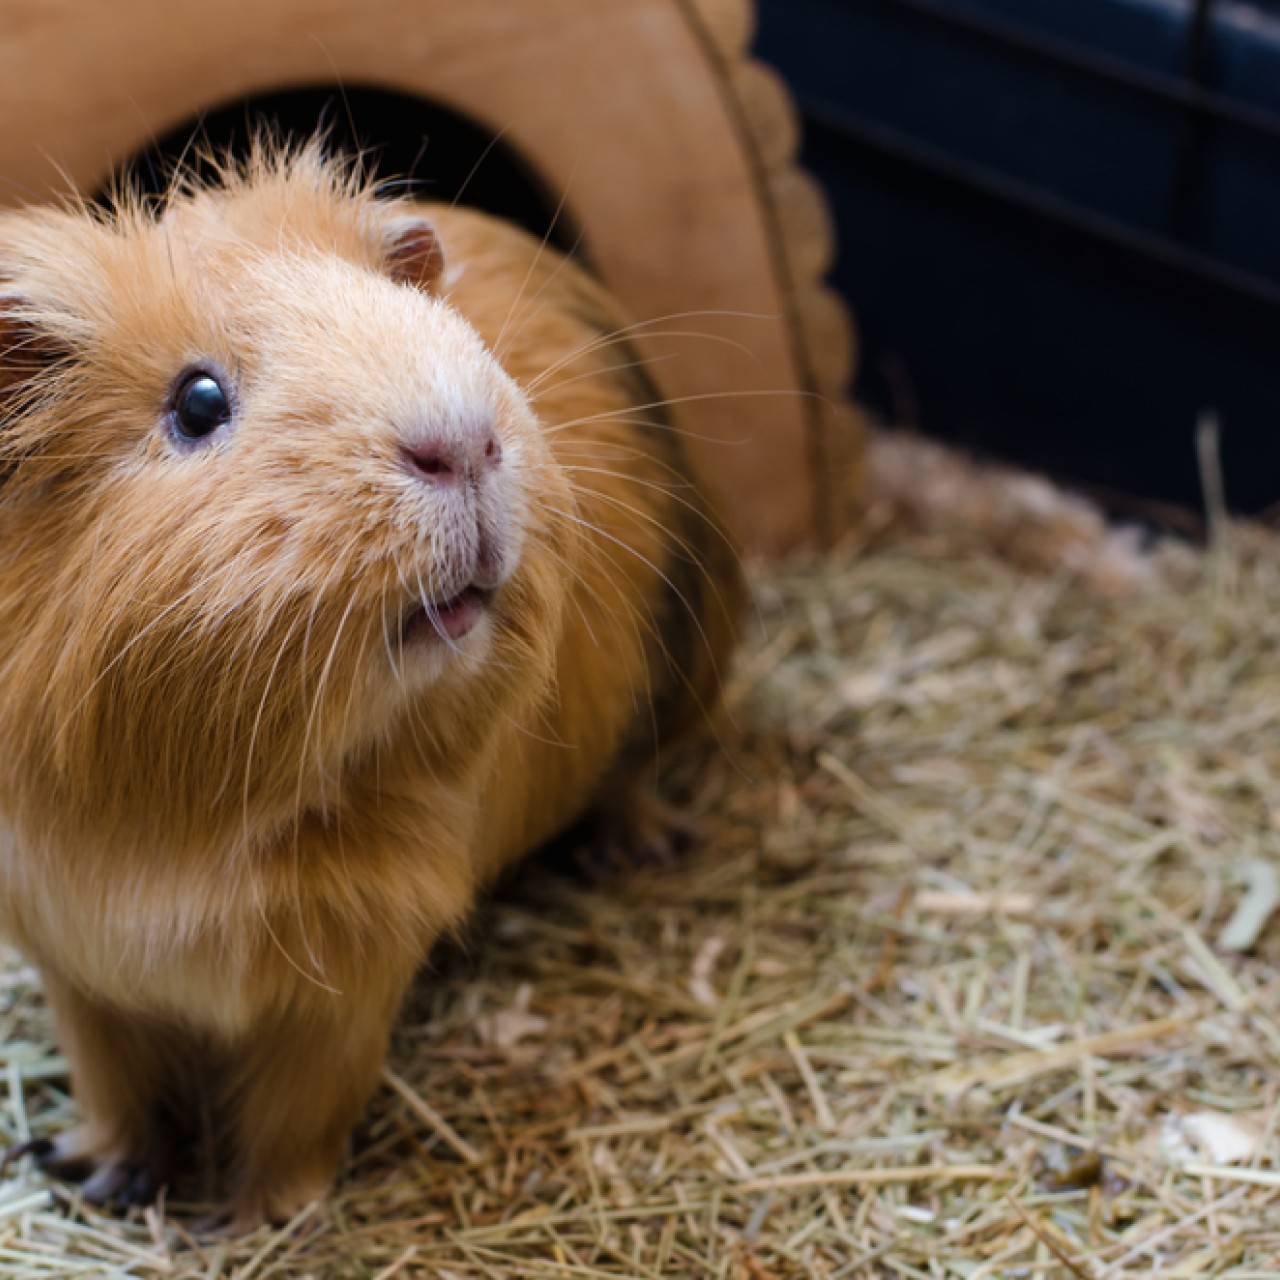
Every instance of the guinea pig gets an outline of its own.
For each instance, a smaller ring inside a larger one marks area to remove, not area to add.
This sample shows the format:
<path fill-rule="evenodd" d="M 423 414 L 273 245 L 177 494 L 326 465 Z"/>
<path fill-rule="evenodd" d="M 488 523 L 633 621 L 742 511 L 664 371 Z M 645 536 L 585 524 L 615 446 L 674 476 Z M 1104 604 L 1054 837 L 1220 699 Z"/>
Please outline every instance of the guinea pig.
<path fill-rule="evenodd" d="M 435 940 L 458 928 L 500 869 L 597 811 L 627 840 L 651 840 L 653 754 L 709 715 L 734 646 L 741 585 L 737 556 L 605 292 L 574 264 L 502 221 L 462 209 L 388 199 L 311 147 L 263 149 L 209 183 L 185 182 L 164 203 L 24 209 L 0 217 L 0 931 L 39 967 L 84 1125 L 27 1145 L 51 1172 L 80 1178 L 90 1199 L 128 1203 L 155 1194 L 190 1115 L 211 1113 L 229 1172 L 227 1211 L 238 1226 L 288 1219 L 329 1187 L 351 1129 L 376 1084 L 401 997 Z"/>

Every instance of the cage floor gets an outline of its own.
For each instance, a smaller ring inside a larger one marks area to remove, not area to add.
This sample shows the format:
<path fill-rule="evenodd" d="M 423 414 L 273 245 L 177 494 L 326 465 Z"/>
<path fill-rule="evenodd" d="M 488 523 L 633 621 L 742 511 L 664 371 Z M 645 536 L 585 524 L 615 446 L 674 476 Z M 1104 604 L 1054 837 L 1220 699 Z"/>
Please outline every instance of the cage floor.
<path fill-rule="evenodd" d="M 1110 601 L 1063 576 L 1029 575 L 960 538 L 917 535 L 756 578 L 758 614 L 730 692 L 736 726 L 729 752 L 695 766 L 703 848 L 682 865 L 598 886 L 546 868 L 508 884 L 485 909 L 467 945 L 437 956 L 399 1025 L 387 1082 L 370 1109 L 334 1198 L 306 1225 L 234 1239 L 191 1234 L 197 1212 L 175 1203 L 124 1219 L 86 1207 L 21 1165 L 0 1186 L 0 1273 L 13 1276 L 334 1277 L 928 1277 L 1276 1277 L 1280 1268 L 1280 923 L 1269 926 L 1280 848 L 1280 543 L 1242 528 L 1210 555 L 1172 547 L 1155 552 L 1158 587 Z M 74 1109 L 33 973 L 12 957 L 0 973 L 0 1061 L 8 1071 L 0 1139 L 58 1128 Z"/>

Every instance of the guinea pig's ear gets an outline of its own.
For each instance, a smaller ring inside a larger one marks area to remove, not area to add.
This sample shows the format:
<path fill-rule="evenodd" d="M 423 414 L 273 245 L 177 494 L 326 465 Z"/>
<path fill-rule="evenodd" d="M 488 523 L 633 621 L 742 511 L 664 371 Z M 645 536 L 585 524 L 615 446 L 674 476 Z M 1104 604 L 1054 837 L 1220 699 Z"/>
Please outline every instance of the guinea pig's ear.
<path fill-rule="evenodd" d="M 391 218 L 386 228 L 384 244 L 384 263 L 393 279 L 429 291 L 435 290 L 441 282 L 446 266 L 445 256 L 433 222 L 417 214 Z"/>

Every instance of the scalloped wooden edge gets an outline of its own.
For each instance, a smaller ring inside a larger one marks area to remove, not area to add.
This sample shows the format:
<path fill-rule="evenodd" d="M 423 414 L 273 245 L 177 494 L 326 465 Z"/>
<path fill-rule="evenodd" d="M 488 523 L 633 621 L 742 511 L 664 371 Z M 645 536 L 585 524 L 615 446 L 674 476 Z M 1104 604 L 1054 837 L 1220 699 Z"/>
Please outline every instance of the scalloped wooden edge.
<path fill-rule="evenodd" d="M 801 139 L 799 115 L 785 81 L 777 71 L 767 64 L 749 58 L 732 68 L 732 86 L 750 131 L 760 162 L 771 172 L 790 166 L 798 153 Z"/>
<path fill-rule="evenodd" d="M 720 56 L 730 64 L 745 57 L 756 32 L 756 12 L 752 0 L 693 0 L 697 15 L 704 30 L 711 38 Z"/>
<path fill-rule="evenodd" d="M 810 417 L 811 451 L 820 533 L 830 541 L 846 530 L 862 506 L 867 430 L 865 418 L 848 396 L 856 370 L 856 329 L 848 307 L 824 282 L 835 260 L 835 233 L 829 206 L 820 185 L 798 164 L 801 131 L 797 108 L 780 74 L 748 55 L 756 18 L 751 0 L 690 0 L 693 10 L 718 53 L 759 178 L 761 200 L 770 207 L 776 241 L 775 252 L 799 350 L 798 360 L 814 404 Z"/>

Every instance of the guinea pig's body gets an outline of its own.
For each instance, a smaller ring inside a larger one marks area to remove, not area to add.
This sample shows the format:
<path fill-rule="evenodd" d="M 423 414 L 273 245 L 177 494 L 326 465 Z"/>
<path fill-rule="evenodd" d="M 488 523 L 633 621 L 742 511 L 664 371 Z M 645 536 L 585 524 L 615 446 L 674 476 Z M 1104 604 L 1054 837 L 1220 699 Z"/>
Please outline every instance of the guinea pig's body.
<path fill-rule="evenodd" d="M 602 293 L 578 269 L 504 224 L 466 211 L 378 201 L 307 151 L 175 198 L 163 215 L 36 211 L 0 217 L 0 807 L 10 831 L 0 851 L 0 930 L 39 965 L 85 1116 L 84 1127 L 36 1146 L 53 1168 L 80 1166 L 90 1196 L 131 1198 L 160 1180 L 182 1118 L 211 1111 L 235 1167 L 238 1219 L 285 1218 L 324 1192 L 381 1066 L 392 1021 L 408 983 L 436 938 L 457 927 L 497 871 L 605 800 L 630 815 L 629 778 L 652 769 L 656 749 L 710 710 L 729 654 L 740 587 L 735 558 Z"/>

